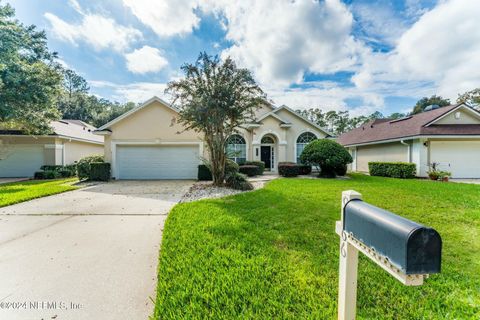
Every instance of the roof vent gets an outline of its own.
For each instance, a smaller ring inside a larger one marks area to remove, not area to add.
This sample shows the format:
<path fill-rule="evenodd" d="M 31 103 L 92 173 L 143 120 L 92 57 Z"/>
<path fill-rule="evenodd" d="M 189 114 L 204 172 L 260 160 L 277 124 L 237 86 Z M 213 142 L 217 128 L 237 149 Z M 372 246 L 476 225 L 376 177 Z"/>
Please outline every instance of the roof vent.
<path fill-rule="evenodd" d="M 434 105 L 430 105 L 425 108 L 424 111 L 429 111 L 437 109 L 441 108 L 440 107 L 439 105 L 433 104 Z"/>

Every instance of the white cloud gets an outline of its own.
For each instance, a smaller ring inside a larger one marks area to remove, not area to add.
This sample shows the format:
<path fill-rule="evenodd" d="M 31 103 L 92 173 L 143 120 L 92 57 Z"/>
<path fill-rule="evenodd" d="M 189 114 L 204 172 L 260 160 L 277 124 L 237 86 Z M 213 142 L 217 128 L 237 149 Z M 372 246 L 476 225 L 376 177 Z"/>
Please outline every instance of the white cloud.
<path fill-rule="evenodd" d="M 161 52 L 159 49 L 148 46 L 144 46 L 140 49 L 137 49 L 132 52 L 125 55 L 128 70 L 134 73 L 144 74 L 150 72 L 157 72 L 161 70 L 168 65 L 167 59 L 163 57 Z"/>
<path fill-rule="evenodd" d="M 206 11 L 213 11 L 222 16 L 227 30 L 226 38 L 235 44 L 223 52 L 223 57 L 230 55 L 242 66 L 252 69 L 261 84 L 275 85 L 285 87 L 292 83 L 297 83 L 301 82 L 306 72 L 323 73 L 329 73 L 352 68 L 356 63 L 356 53 L 360 46 L 351 35 L 353 19 L 346 6 L 337 0 L 328 0 L 320 2 L 309 0 L 267 0 L 263 1 L 245 0 L 240 2 L 224 1 L 203 1 L 201 8 Z"/>
<path fill-rule="evenodd" d="M 129 84 L 118 84 L 106 81 L 95 81 L 88 81 L 92 88 L 108 89 L 113 90 L 112 98 L 115 100 L 124 102 L 129 101 L 141 103 L 146 101 L 154 96 L 160 97 L 167 101 L 169 100 L 169 97 L 164 94 L 164 91 L 167 86 L 167 83 L 142 82 L 138 82 Z"/>
<path fill-rule="evenodd" d="M 133 41 L 142 37 L 141 32 L 133 28 L 123 26 L 118 24 L 112 19 L 98 14 L 84 13 L 76 0 L 71 0 L 70 3 L 75 10 L 82 16 L 80 23 L 69 23 L 55 15 L 48 12 L 44 14 L 45 18 L 50 22 L 53 34 L 60 39 L 71 43 L 77 45 L 80 40 L 92 46 L 95 50 L 110 49 L 117 51 L 122 51 L 128 48 Z"/>
<path fill-rule="evenodd" d="M 158 36 L 170 36 L 186 34 L 191 32 L 194 28 L 198 26 L 200 19 L 195 13 L 194 10 L 197 5 L 197 0 L 160 0 L 156 1 L 148 0 L 123 0 L 123 4 L 130 9 L 135 16 L 144 24 L 152 29 Z"/>

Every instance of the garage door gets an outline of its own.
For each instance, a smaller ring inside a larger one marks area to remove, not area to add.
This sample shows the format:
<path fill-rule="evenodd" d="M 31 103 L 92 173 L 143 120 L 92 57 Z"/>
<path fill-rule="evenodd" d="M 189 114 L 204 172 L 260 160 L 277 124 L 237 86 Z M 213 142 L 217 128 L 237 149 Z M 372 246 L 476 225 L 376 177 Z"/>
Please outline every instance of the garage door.
<path fill-rule="evenodd" d="M 6 147 L 1 147 L 0 154 L 0 177 L 32 177 L 35 171 L 38 171 L 43 164 L 44 166 L 44 149 L 43 145 L 11 145 Z"/>
<path fill-rule="evenodd" d="M 117 154 L 116 158 L 117 168 L 117 179 L 196 179 L 198 171 L 199 157 L 199 150 L 198 146 L 117 146 Z"/>
<path fill-rule="evenodd" d="M 430 161 L 433 162 L 439 163 L 439 169 L 449 171 L 452 173 L 452 178 L 480 178 L 480 142 L 457 141 L 455 142 L 439 142 L 431 141 L 430 157 Z"/>

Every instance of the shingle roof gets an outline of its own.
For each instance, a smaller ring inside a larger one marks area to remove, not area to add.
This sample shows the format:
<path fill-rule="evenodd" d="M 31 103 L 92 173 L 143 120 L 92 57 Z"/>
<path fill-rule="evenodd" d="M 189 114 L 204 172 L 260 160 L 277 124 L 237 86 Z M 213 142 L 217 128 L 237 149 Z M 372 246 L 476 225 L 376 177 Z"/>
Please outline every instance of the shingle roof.
<path fill-rule="evenodd" d="M 337 142 L 346 146 L 373 142 L 422 135 L 480 135 L 480 125 L 436 125 L 424 126 L 435 120 L 458 107 L 458 105 L 452 105 L 440 108 L 407 117 L 403 119 L 394 120 L 388 119 L 380 119 L 370 121 L 357 128 L 345 133 L 338 137 Z"/>
<path fill-rule="evenodd" d="M 68 137 L 100 143 L 103 143 L 104 141 L 103 137 L 93 134 L 93 132 L 96 128 L 91 125 L 79 120 L 61 120 L 57 121 L 52 121 L 51 125 L 54 131 L 55 135 L 63 136 Z"/>

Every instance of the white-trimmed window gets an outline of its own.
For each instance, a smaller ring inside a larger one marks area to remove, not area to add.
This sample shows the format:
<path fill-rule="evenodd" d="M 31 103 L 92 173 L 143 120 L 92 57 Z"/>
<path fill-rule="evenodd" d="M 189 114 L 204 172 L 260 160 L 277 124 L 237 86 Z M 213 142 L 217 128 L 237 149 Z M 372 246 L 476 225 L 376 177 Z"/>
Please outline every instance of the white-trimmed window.
<path fill-rule="evenodd" d="M 300 156 L 302 153 L 306 145 L 311 142 L 317 139 L 317 138 L 313 133 L 309 132 L 305 132 L 300 135 L 297 139 L 296 144 L 296 162 L 298 163 L 302 162 L 300 160 Z"/>
<path fill-rule="evenodd" d="M 244 163 L 246 160 L 246 144 L 245 139 L 241 136 L 237 134 L 233 134 L 235 135 L 230 136 L 227 141 L 227 157 L 237 163 Z"/>

